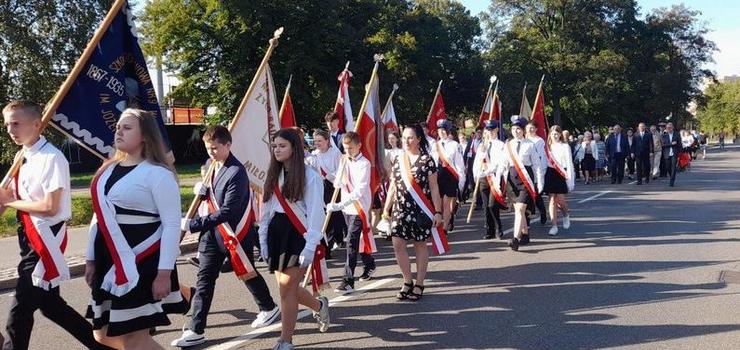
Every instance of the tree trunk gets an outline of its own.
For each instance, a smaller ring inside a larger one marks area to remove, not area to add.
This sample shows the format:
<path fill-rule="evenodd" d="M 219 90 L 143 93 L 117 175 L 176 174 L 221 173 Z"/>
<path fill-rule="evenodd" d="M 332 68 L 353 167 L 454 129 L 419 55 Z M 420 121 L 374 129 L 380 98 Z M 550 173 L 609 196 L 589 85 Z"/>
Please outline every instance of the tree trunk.
<path fill-rule="evenodd" d="M 562 127 L 560 128 L 564 128 L 562 121 L 562 111 L 560 103 L 560 96 L 553 94 L 552 104 L 553 108 L 553 124 L 551 125 L 558 125 Z"/>

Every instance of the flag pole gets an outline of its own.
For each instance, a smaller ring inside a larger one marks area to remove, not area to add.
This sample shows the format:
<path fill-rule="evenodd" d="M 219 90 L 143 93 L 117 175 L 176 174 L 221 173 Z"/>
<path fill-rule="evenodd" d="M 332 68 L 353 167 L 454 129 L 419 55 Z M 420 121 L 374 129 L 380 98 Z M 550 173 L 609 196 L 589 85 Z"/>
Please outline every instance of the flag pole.
<path fill-rule="evenodd" d="M 284 96 L 282 100 L 281 106 L 279 112 L 280 121 L 282 121 L 282 116 L 284 111 L 286 107 L 286 102 L 288 98 L 292 80 L 292 74 L 291 74 L 285 90 Z"/>
<path fill-rule="evenodd" d="M 545 75 L 543 74 L 541 78 L 540 85 L 539 83 L 537 94 L 535 101 L 535 106 L 536 106 L 542 96 L 540 95 L 544 95 L 543 86 Z M 543 109 L 543 117 L 545 125 L 545 134 L 547 135 L 549 132 L 549 124 L 546 116 L 544 112 L 544 107 Z M 540 91 L 542 91 L 542 94 L 540 94 Z"/>
<path fill-rule="evenodd" d="M 385 122 L 384 121 L 385 116 L 390 105 L 395 92 L 399 87 L 396 83 L 395 85 L 394 83 L 392 91 L 389 96 L 383 110 L 381 114 L 381 121 Z"/>
<path fill-rule="evenodd" d="M 443 80 L 440 80 L 440 81 L 436 90 L 434 98 L 431 105 L 430 110 L 426 119 L 427 124 L 432 116 L 432 115 L 436 101 L 440 93 Z"/>
<path fill-rule="evenodd" d="M 283 31 L 283 27 L 279 27 L 274 33 L 273 38 L 269 39 L 269 46 L 244 96 L 237 111 L 235 116 L 229 124 L 228 129 L 231 131 L 240 117 L 244 108 L 246 108 L 248 98 L 256 87 L 257 81 L 259 77 L 266 68 L 270 57 L 273 51 L 278 44 L 278 40 Z M 201 198 L 199 196 L 195 196 L 185 216 L 186 220 L 192 218 L 195 214 L 201 202 Z M 206 175 L 206 179 L 211 177 L 215 169 L 215 162 L 211 162 Z M 181 234 L 181 241 L 184 235 L 184 231 Z"/>
<path fill-rule="evenodd" d="M 492 75 L 490 79 L 489 91 L 485 101 L 484 102 L 484 111 L 485 107 L 485 103 L 488 101 L 488 97 L 491 93 L 491 88 L 495 81 L 495 88 L 494 93 L 491 97 L 491 107 L 489 111 L 489 116 L 488 120 L 491 120 L 494 108 L 496 107 L 494 105 L 496 93 L 498 88 L 498 80 L 496 75 Z M 476 178 L 474 190 L 471 203 L 468 214 L 466 219 L 466 223 L 470 223 L 476 203 L 476 198 L 478 194 L 480 186 L 480 178 Z M 472 147 L 472 139 L 471 142 L 471 149 Z"/>
<path fill-rule="evenodd" d="M 71 71 L 61 86 L 44 109 L 41 120 L 41 130 L 43 131 L 52 118 L 63 98 L 68 92 L 90 57 L 96 48 L 108 28 L 121 8 L 126 2 L 126 0 L 116 0 L 97 29 Z M 17 155 L 11 167 L 0 184 L 0 187 L 5 188 L 10 184 L 10 180 L 14 177 L 22 164 L 23 154 L 22 148 Z"/>

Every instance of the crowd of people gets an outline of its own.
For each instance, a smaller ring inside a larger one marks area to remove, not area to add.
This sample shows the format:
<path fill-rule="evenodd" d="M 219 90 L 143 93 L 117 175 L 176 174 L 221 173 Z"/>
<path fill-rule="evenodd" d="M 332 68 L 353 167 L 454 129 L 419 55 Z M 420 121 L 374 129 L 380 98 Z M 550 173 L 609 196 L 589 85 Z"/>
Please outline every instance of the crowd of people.
<path fill-rule="evenodd" d="M 312 310 L 319 331 L 326 332 L 331 325 L 329 300 L 320 293 L 329 281 L 325 260 L 344 249 L 344 270 L 334 292 L 343 294 L 355 291 L 356 283 L 371 280 L 376 269 L 374 237 L 378 235 L 390 240 L 403 281 L 396 296 L 399 301 L 417 301 L 423 298 L 430 251 L 438 255 L 449 251 L 448 237 L 454 230 L 461 203 L 470 199 L 472 210 L 485 210 L 485 239 L 505 239 L 513 252 L 528 244 L 531 217 L 551 224 L 548 234 L 554 236 L 571 225 L 567 197 L 581 176 L 585 185 L 609 175 L 613 184 L 635 177 L 638 185 L 666 175 L 672 187 L 683 155 L 695 158 L 707 142 L 700 132 L 679 133 L 671 124 L 647 127 L 641 122 L 635 131 L 614 125 L 603 142 L 596 128 L 576 136 L 554 124 L 540 138 L 537 124 L 515 115 L 505 133 L 497 120 L 488 120 L 466 139 L 449 120 L 438 120 L 434 134 L 424 122 L 388 131 L 380 181 L 374 189 L 373 165 L 362 153 L 362 140 L 356 132 L 340 133 L 337 112 L 326 113 L 326 128 L 313 131 L 314 149 L 310 151 L 300 128 L 284 128 L 273 134 L 269 168 L 262 193 L 252 191 L 245 167 L 231 152 L 230 130 L 220 125 L 207 128 L 202 140 L 209 156 L 202 184 L 195 189 L 203 205 L 193 217 L 182 218 L 177 173 L 164 151 L 164 144 L 153 115 L 137 109 L 125 109 L 115 128 L 115 155 L 97 170 L 91 185 L 94 214 L 90 227 L 85 279 L 91 290 L 85 317 L 67 305 L 59 294 L 59 284 L 70 277 L 63 255 L 66 238 L 65 222 L 71 215 L 69 167 L 62 153 L 42 136 L 41 108 L 33 103 L 16 101 L 2 109 L 6 128 L 24 160 L 10 190 L 0 190 L 0 207 L 17 209 L 22 260 L 18 269 L 19 277 L 6 329 L 5 349 L 27 349 L 33 323 L 33 313 L 39 309 L 90 349 L 162 349 L 151 337 L 156 327 L 171 324 L 167 314 L 192 312 L 191 320 L 171 346 L 187 347 L 205 343 L 207 320 L 219 275 L 227 271 L 243 282 L 260 310 L 251 326 L 259 329 L 281 318 L 283 327 L 274 349 L 291 349 L 299 304 Z M 199 268 L 193 288 L 181 283 L 175 262 L 180 253 L 179 243 L 185 233 L 199 234 L 198 255 L 189 261 Z M 277 281 L 280 303 L 274 301 L 264 278 L 255 265 L 254 251 Z M 508 209 L 514 213 L 513 233 L 507 238 L 499 215 Z M 410 262 L 409 245 L 415 257 L 415 275 Z M 312 280 L 311 288 L 304 287 L 307 273 Z M 363 271 L 357 276 L 358 257 Z"/>

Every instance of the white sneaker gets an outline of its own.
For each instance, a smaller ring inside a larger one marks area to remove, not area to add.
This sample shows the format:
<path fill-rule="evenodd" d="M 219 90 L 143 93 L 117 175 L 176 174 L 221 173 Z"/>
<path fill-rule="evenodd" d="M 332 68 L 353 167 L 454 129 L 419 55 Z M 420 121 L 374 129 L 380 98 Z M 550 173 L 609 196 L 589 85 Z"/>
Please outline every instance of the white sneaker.
<path fill-rule="evenodd" d="M 568 229 L 570 228 L 570 220 L 569 216 L 564 216 L 563 219 L 563 228 L 567 230 Z"/>
<path fill-rule="evenodd" d="M 259 328 L 267 326 L 273 323 L 277 319 L 280 314 L 280 310 L 278 306 L 275 306 L 272 310 L 268 311 L 262 311 L 258 313 L 256 318 L 251 324 L 251 328 Z"/>
<path fill-rule="evenodd" d="M 558 233 L 558 227 L 556 226 L 552 226 L 548 233 L 548 235 L 552 236 L 556 236 Z"/>
<path fill-rule="evenodd" d="M 313 312 L 313 315 L 317 322 L 319 327 L 319 331 L 323 333 L 327 331 L 330 325 L 329 302 L 327 298 L 322 296 L 318 298 L 320 302 L 320 310 L 317 312 Z"/>
<path fill-rule="evenodd" d="M 189 347 L 201 344 L 205 342 L 204 334 L 198 334 L 192 331 L 193 330 L 186 329 L 180 338 L 175 340 L 171 342 L 171 346 L 180 347 Z"/>

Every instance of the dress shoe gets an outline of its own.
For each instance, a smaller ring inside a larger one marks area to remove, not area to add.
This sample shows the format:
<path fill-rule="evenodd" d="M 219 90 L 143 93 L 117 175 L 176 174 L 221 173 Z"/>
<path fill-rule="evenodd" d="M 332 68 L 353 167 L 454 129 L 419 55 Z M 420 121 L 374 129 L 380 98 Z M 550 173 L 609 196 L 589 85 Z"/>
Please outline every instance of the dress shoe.
<path fill-rule="evenodd" d="M 638 185 L 642 185 L 642 181 L 639 181 L 635 184 Z"/>
<path fill-rule="evenodd" d="M 524 234 L 519 240 L 519 245 L 526 245 L 530 243 L 530 238 L 528 234 Z"/>
<path fill-rule="evenodd" d="M 518 251 L 519 246 L 519 242 L 517 238 L 515 237 L 510 240 L 509 239 L 508 245 L 512 251 Z"/>

